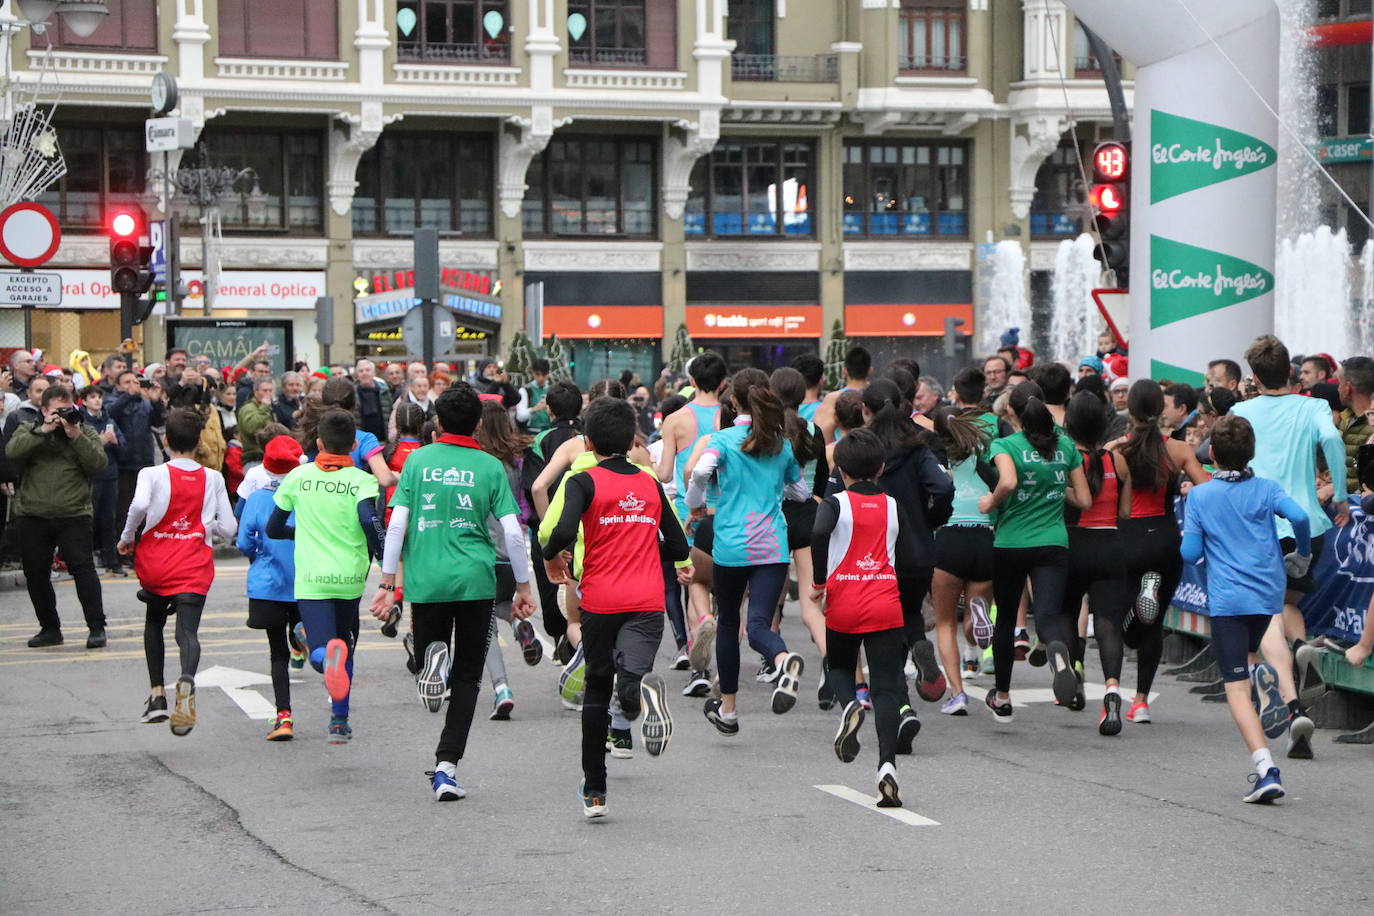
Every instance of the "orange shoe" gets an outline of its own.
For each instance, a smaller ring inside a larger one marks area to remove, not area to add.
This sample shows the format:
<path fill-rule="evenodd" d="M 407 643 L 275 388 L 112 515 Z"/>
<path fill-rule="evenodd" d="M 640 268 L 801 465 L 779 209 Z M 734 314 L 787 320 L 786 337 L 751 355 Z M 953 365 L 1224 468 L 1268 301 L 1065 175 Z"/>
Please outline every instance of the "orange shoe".
<path fill-rule="evenodd" d="M 1138 724 L 1147 724 L 1152 722 L 1148 703 L 1143 701 L 1134 701 L 1131 706 L 1126 717 L 1128 721 Z"/>
<path fill-rule="evenodd" d="M 349 697 L 350 680 L 346 665 L 348 654 L 348 647 L 344 640 L 335 637 L 327 642 L 323 676 L 326 689 L 332 700 L 341 701 Z"/>
<path fill-rule="evenodd" d="M 293 725 L 293 718 L 290 710 L 282 710 L 277 713 L 270 731 L 266 736 L 267 741 L 290 741 L 294 738 Z"/>

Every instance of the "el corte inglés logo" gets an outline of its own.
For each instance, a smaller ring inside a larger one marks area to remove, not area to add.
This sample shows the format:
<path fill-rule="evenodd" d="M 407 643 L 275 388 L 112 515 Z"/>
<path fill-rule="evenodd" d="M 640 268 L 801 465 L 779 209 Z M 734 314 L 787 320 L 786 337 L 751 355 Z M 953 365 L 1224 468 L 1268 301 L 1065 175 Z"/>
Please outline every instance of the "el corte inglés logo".
<path fill-rule="evenodd" d="M 1240 258 L 1151 235 L 1150 258 L 1150 276 L 1151 326 L 1155 328 L 1250 300 L 1274 291 L 1274 277 L 1269 271 Z"/>
<path fill-rule="evenodd" d="M 1276 164 L 1277 156 L 1275 149 L 1263 141 L 1238 131 L 1152 109 L 1150 162 L 1151 202 L 1154 203 L 1211 185 L 1257 172 Z"/>

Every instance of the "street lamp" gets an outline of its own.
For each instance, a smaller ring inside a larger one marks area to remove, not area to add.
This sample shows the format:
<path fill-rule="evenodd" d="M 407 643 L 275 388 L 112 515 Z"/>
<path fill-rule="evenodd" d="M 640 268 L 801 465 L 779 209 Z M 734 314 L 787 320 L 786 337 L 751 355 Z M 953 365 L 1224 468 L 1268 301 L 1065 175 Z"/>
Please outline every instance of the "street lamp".
<path fill-rule="evenodd" d="M 31 25 L 43 25 L 55 11 L 67 27 L 78 37 L 89 37 L 109 13 L 104 0 L 18 0 L 18 6 L 21 13 Z"/>
<path fill-rule="evenodd" d="M 226 166 L 204 166 L 196 168 L 181 168 L 171 177 L 181 193 L 198 204 L 201 212 L 202 230 L 202 262 L 203 314 L 209 316 L 212 312 L 215 295 L 217 291 L 219 270 L 218 257 L 215 247 L 215 234 L 219 221 L 218 205 L 221 199 L 231 193 L 243 194 L 248 188 L 257 186 L 257 174 L 252 168 L 236 169 Z M 167 216 L 169 220 L 176 219 L 168 204 Z"/>

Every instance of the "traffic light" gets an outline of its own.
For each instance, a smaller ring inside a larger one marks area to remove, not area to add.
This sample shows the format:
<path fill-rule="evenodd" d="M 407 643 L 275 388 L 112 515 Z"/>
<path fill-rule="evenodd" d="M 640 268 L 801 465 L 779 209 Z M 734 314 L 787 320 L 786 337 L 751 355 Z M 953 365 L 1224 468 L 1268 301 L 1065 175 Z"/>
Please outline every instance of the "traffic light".
<path fill-rule="evenodd" d="M 149 269 L 153 250 L 151 246 L 140 245 L 140 237 L 144 234 L 145 224 L 142 212 L 131 207 L 114 210 L 109 219 L 110 242 L 111 288 L 118 293 L 140 295 L 147 291 L 152 281 L 152 275 Z"/>
<path fill-rule="evenodd" d="M 1095 212 L 1095 224 L 1101 241 L 1094 253 L 1105 269 L 1116 274 L 1116 286 L 1129 289 L 1129 269 L 1130 249 L 1129 228 L 1130 216 L 1129 209 L 1130 149 L 1128 145 L 1117 141 L 1109 141 L 1098 144 L 1093 155 L 1093 184 L 1090 194 L 1090 202 Z"/>

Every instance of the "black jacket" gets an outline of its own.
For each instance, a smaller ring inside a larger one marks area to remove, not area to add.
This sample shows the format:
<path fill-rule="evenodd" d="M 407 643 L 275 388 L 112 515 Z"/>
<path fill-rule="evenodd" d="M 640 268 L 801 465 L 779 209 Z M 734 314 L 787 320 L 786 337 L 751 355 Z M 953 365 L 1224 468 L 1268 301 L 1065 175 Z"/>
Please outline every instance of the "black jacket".
<path fill-rule="evenodd" d="M 298 401 L 290 399 L 284 395 L 280 395 L 273 401 L 272 410 L 274 419 L 289 429 L 295 429 L 297 424 L 295 416 L 296 411 L 300 409 L 303 403 L 303 399 Z"/>
<path fill-rule="evenodd" d="M 119 470 L 135 472 L 154 464 L 154 444 L 152 428 L 165 422 L 164 412 L 161 404 L 147 399 L 140 395 L 130 395 L 116 390 L 106 404 L 106 411 L 119 428 L 126 442 L 118 455 Z"/>
<path fill-rule="evenodd" d="M 949 475 L 940 465 L 931 450 L 923 446 L 890 449 L 885 459 L 884 472 L 878 483 L 883 492 L 893 497 L 904 512 L 903 523 L 909 522 L 915 550 L 914 563 L 921 568 L 933 568 L 935 560 L 934 543 L 934 530 L 947 522 L 952 512 L 954 485 Z M 828 495 L 844 490 L 838 470 L 832 475 Z"/>

